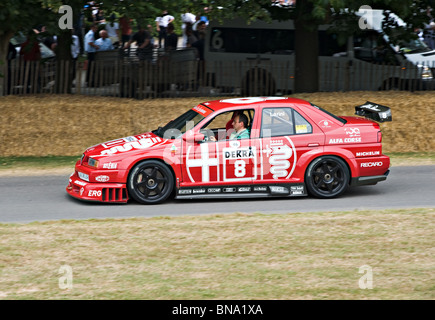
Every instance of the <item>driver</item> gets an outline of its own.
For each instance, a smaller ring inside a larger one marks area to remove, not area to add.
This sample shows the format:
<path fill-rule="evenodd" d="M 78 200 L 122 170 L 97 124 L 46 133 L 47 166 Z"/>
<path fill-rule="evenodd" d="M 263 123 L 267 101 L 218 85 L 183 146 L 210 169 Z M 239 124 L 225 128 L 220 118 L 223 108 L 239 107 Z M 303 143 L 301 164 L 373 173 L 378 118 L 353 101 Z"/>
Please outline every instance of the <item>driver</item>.
<path fill-rule="evenodd" d="M 250 135 L 248 130 L 247 127 L 248 123 L 248 119 L 246 115 L 242 113 L 233 117 L 232 121 L 232 125 L 234 130 L 231 134 L 229 138 L 229 140 L 245 139 L 249 139 Z M 211 135 L 210 140 L 213 141 L 217 141 L 215 137 Z"/>
<path fill-rule="evenodd" d="M 232 124 L 234 129 L 234 132 L 230 135 L 229 139 L 231 140 L 242 139 L 249 139 L 250 135 L 248 129 L 247 130 L 248 123 L 248 119 L 246 115 L 242 113 L 243 114 L 236 115 L 233 120 Z"/>

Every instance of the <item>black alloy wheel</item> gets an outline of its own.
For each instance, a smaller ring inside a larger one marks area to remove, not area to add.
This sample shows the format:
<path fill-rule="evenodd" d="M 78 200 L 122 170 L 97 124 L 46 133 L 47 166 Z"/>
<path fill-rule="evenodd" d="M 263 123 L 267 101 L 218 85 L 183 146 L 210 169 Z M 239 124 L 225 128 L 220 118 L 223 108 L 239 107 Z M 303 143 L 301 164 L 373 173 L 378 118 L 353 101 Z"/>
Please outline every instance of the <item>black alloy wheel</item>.
<path fill-rule="evenodd" d="M 132 198 L 140 203 L 147 204 L 154 204 L 161 203 L 169 197 L 174 187 L 174 179 L 171 170 L 162 162 L 154 160 L 145 160 L 134 166 L 129 176 L 127 184 L 128 191 Z"/>
<path fill-rule="evenodd" d="M 311 162 L 307 169 L 305 176 L 305 180 L 308 191 L 312 196 L 319 198 L 331 198 L 336 197 L 344 193 L 349 188 L 350 175 L 349 170 L 345 162 L 340 158 L 333 156 L 322 156 Z"/>

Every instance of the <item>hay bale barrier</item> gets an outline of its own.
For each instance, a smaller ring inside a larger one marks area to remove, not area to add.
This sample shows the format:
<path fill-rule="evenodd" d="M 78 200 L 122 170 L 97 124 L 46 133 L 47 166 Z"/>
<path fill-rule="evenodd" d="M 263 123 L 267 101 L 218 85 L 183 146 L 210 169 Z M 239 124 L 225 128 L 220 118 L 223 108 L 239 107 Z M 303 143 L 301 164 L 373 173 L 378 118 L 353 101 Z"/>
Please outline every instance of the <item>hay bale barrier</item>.
<path fill-rule="evenodd" d="M 185 98 L 140 100 L 120 98 L 68 95 L 37 95 L 33 96 L 9 96 L 0 98 L 0 156 L 78 156 L 88 147 L 106 141 L 121 137 L 143 133 L 161 126 L 201 102 L 219 98 Z M 383 92 L 348 92 L 297 94 L 291 96 L 305 99 L 338 115 L 354 115 L 354 106 L 370 101 L 389 106 L 392 110 L 393 122 L 381 124 L 383 139 L 384 152 L 426 152 L 435 150 L 434 132 L 435 120 L 435 92 L 414 92 L 385 91 Z"/>

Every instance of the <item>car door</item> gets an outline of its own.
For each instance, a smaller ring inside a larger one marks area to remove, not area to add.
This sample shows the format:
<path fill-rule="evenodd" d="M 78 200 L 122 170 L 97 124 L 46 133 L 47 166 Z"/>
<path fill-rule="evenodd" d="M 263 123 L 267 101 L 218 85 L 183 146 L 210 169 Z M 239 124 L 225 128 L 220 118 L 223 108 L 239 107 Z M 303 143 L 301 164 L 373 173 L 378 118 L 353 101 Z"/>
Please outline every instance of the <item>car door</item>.
<path fill-rule="evenodd" d="M 184 149 L 182 172 L 183 180 L 181 184 L 182 187 L 249 184 L 256 178 L 256 151 L 256 147 L 251 145 L 251 139 L 229 140 L 229 135 L 226 129 L 227 123 L 231 120 L 232 116 L 235 111 L 244 112 L 253 123 L 254 110 L 241 110 L 234 109 L 219 113 L 200 127 L 199 132 L 205 135 L 205 140 L 188 144 Z M 214 136 L 217 141 L 211 141 L 209 136 Z"/>
<path fill-rule="evenodd" d="M 306 152 L 320 152 L 323 147 L 324 135 L 322 131 L 316 126 L 308 121 L 308 117 L 304 116 L 294 108 L 288 107 L 264 107 L 261 111 L 261 116 L 259 138 L 256 145 L 258 158 L 257 172 L 258 172 L 256 183 L 272 185 L 279 183 L 303 183 L 304 173 L 299 168 L 304 166 L 301 162 Z"/>

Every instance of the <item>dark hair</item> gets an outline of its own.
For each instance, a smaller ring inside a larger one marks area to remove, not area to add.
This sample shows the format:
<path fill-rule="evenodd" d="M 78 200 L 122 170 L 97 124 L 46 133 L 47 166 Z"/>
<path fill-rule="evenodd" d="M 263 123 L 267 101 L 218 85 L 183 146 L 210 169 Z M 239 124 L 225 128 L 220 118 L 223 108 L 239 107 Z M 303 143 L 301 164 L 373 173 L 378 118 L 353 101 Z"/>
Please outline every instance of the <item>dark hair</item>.
<path fill-rule="evenodd" d="M 242 122 L 244 124 L 244 128 L 247 128 L 248 126 L 248 119 L 246 115 L 242 113 L 243 114 L 239 114 L 238 116 L 239 118 L 239 122 Z"/>

